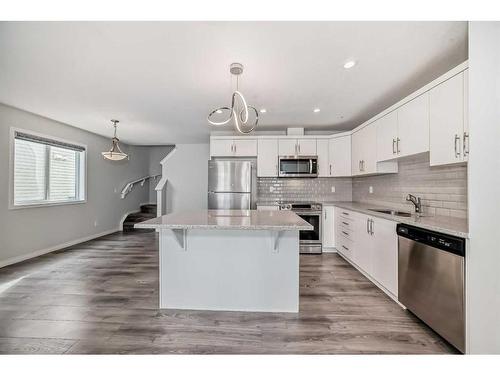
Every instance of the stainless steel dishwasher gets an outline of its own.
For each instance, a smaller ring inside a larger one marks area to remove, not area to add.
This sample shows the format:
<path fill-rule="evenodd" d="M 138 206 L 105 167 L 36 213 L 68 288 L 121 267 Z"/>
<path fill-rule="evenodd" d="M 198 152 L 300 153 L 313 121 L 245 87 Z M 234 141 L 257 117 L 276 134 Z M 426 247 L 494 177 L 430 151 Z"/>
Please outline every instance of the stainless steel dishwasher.
<path fill-rule="evenodd" d="M 465 239 L 447 235 L 403 224 L 397 224 L 397 232 L 399 239 L 398 276 L 398 299 L 403 305 L 459 350 L 465 352 L 465 299 L 464 294 L 465 288 Z"/>

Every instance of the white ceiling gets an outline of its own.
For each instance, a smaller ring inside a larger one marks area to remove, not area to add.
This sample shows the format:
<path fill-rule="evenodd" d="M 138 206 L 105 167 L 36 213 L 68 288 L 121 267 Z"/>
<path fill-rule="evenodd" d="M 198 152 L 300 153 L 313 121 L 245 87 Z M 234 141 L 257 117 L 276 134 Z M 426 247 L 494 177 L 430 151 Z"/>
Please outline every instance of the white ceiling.
<path fill-rule="evenodd" d="M 340 130 L 351 129 L 463 61 L 467 58 L 467 22 L 0 22 L 0 102 L 106 136 L 111 136 L 110 118 L 120 119 L 119 136 L 125 142 L 135 144 L 161 144 L 206 142 L 210 131 L 221 129 L 208 126 L 206 119 L 208 112 L 215 107 L 230 104 L 231 80 L 228 69 L 230 62 L 241 62 L 246 67 L 239 87 L 250 104 L 268 111 L 261 115 L 259 130 L 277 130 L 292 126 L 302 126 L 311 130 Z M 343 63 L 352 57 L 359 63 L 349 71 L 343 68 Z M 320 113 L 312 113 L 314 107 L 322 108 Z"/>

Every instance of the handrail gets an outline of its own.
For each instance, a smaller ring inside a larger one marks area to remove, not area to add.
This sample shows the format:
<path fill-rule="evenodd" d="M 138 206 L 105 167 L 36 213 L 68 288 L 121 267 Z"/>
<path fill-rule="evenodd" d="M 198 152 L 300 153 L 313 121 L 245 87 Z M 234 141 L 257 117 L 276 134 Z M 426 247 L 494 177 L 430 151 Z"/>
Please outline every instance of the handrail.
<path fill-rule="evenodd" d="M 157 175 L 152 175 L 146 176 L 136 180 L 130 182 L 125 185 L 121 192 L 121 199 L 124 199 L 128 193 L 132 191 L 133 187 L 138 183 L 140 183 L 142 187 L 147 179 L 152 179 L 156 180 L 159 176 L 162 176 L 159 174 L 155 174 Z"/>

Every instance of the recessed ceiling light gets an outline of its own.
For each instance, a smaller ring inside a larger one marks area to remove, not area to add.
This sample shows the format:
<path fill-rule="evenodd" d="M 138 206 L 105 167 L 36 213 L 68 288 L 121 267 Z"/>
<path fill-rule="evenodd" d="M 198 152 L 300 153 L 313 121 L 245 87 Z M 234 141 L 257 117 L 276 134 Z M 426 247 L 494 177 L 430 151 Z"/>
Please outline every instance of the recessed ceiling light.
<path fill-rule="evenodd" d="M 312 111 L 315 113 L 316 113 L 320 112 L 320 108 L 316 108 Z"/>
<path fill-rule="evenodd" d="M 265 113 L 268 111 L 264 108 L 262 108 L 261 110 L 260 108 L 260 113 Z"/>
<path fill-rule="evenodd" d="M 356 65 L 356 61 L 352 60 L 347 61 L 344 65 L 344 68 L 347 69 L 349 69 L 355 66 Z"/>

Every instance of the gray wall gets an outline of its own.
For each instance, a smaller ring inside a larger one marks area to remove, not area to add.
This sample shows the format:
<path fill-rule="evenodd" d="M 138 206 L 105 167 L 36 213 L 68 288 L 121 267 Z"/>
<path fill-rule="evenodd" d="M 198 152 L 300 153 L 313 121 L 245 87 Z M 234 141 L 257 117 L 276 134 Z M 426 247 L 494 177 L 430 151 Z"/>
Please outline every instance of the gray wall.
<path fill-rule="evenodd" d="M 140 204 L 149 201 L 148 186 L 135 188 L 124 200 L 120 199 L 120 192 L 124 185 L 131 180 L 146 175 L 148 171 L 150 158 L 149 150 L 144 147 L 123 146 L 124 151 L 130 154 L 130 161 L 114 162 L 103 159 L 100 153 L 110 148 L 110 139 L 93 134 L 68 125 L 0 104 L 0 177 L 0 265 L 5 264 L 9 259 L 20 258 L 34 252 L 50 248 L 85 237 L 94 236 L 104 232 L 117 229 L 121 219 L 127 212 L 138 210 Z M 8 205 L 9 193 L 9 147 L 10 127 L 16 127 L 34 131 L 87 145 L 87 202 L 82 204 L 17 209 L 9 210 Z M 108 128 L 111 136 L 112 128 Z"/>
<path fill-rule="evenodd" d="M 422 198 L 423 211 L 432 215 L 449 216 L 463 218 L 467 218 L 467 165 L 457 165 L 430 167 L 429 160 L 429 152 L 398 161 L 400 171 L 396 174 L 353 178 L 353 200 L 408 210 L 412 210 L 414 205 L 405 201 L 405 197 L 410 193 Z M 369 193 L 369 186 L 373 186 L 373 194 Z"/>
<path fill-rule="evenodd" d="M 310 179 L 306 178 L 302 179 L 294 178 L 281 178 L 273 177 L 271 178 L 258 178 L 257 186 L 258 190 L 257 199 L 259 203 L 270 202 L 279 200 L 292 201 L 312 201 L 316 202 L 335 201 L 352 201 L 352 180 L 350 177 L 346 178 L 318 178 Z M 333 185 L 335 188 L 335 193 L 330 192 Z"/>
<path fill-rule="evenodd" d="M 180 144 L 176 146 L 177 150 L 172 155 L 165 164 L 163 170 L 163 174 L 167 176 L 168 180 L 167 185 L 167 213 L 205 209 L 207 208 L 208 165 L 209 153 L 209 144 Z"/>
<path fill-rule="evenodd" d="M 148 174 L 153 175 L 162 174 L 162 168 L 160 163 L 163 159 L 175 146 L 156 146 L 144 147 L 149 153 L 149 170 Z M 149 180 L 149 203 L 156 203 L 156 193 L 155 188 L 160 179 L 155 180 Z"/>
<path fill-rule="evenodd" d="M 498 235 L 498 229 L 500 202 L 498 195 L 500 183 L 500 159 L 498 154 L 500 135 L 500 22 L 470 22 L 469 33 L 469 84 L 470 122 L 469 189 L 469 209 L 470 245 L 467 251 L 466 261 L 467 273 L 467 311 L 469 352 L 476 354 L 500 354 L 500 253 Z"/>

